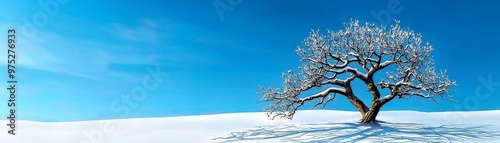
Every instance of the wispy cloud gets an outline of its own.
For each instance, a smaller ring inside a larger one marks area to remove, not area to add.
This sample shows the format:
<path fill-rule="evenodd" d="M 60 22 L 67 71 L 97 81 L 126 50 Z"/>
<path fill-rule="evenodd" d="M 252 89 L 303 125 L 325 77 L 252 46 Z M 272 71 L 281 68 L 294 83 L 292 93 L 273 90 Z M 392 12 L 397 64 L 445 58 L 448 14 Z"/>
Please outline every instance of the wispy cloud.
<path fill-rule="evenodd" d="M 114 63 L 129 64 L 156 64 L 156 61 L 154 57 L 149 57 L 149 55 L 138 52 L 133 48 L 128 48 L 127 43 L 114 44 L 101 41 L 95 41 L 91 39 L 69 39 L 61 35 L 46 32 L 48 33 L 41 33 L 40 37 L 35 40 L 26 41 L 22 41 L 23 47 L 31 47 L 27 49 L 19 48 L 19 60 L 18 65 L 25 68 L 48 71 L 84 78 L 95 80 L 100 80 L 104 81 L 129 76 L 126 73 L 110 70 L 109 65 Z"/>
<path fill-rule="evenodd" d="M 140 19 L 137 25 L 132 26 L 121 24 L 116 23 L 112 24 L 112 31 L 116 36 L 121 38 L 125 40 L 136 41 L 142 42 L 155 41 L 159 39 L 163 35 L 162 30 L 158 22 L 146 19 Z"/>

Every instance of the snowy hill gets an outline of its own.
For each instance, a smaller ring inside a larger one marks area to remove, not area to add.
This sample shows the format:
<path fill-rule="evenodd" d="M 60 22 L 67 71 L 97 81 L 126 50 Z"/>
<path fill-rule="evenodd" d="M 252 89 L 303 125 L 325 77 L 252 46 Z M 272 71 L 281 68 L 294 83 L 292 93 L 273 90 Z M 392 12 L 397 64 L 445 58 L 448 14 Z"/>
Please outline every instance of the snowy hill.
<path fill-rule="evenodd" d="M 381 123 L 372 125 L 362 125 L 355 122 L 361 117 L 358 112 L 323 110 L 307 110 L 298 112 L 293 120 L 269 120 L 264 113 L 236 113 L 209 115 L 173 117 L 121 119 L 113 120 L 66 122 L 58 122 L 52 123 L 28 121 L 18 121 L 17 136 L 7 135 L 7 126 L 3 125 L 0 128 L 3 132 L 0 136 L 1 143 L 40 143 L 185 143 L 236 142 L 362 142 L 500 142 L 500 111 L 448 112 L 434 112 L 430 113 L 411 111 L 382 111 L 377 118 Z M 7 120 L 0 120 L 6 124 Z"/>

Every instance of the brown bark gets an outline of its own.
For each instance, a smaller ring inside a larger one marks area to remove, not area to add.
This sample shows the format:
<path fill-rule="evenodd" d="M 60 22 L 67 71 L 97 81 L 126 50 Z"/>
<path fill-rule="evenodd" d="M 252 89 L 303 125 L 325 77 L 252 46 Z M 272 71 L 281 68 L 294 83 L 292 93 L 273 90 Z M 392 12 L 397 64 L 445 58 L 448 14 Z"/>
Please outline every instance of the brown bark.
<path fill-rule="evenodd" d="M 364 116 L 368 110 L 368 108 L 364 102 L 360 100 L 360 99 L 355 96 L 352 90 L 350 83 L 350 81 L 348 82 L 346 82 L 346 86 L 345 86 L 347 97 L 351 103 L 352 104 L 358 109 L 362 116 L 363 118 Z"/>
<path fill-rule="evenodd" d="M 353 96 L 348 96 L 349 101 L 358 109 L 362 116 L 363 118 L 368 110 L 368 107 L 359 99 Z"/>
<path fill-rule="evenodd" d="M 368 108 L 365 103 L 355 96 L 350 85 L 350 81 L 346 83 L 346 95 L 350 102 L 358 109 L 362 116 L 360 122 L 364 124 L 372 123 L 376 122 L 376 118 L 381 108 L 385 103 L 389 102 L 392 98 L 387 99 L 383 100 L 379 100 L 380 98 L 380 93 L 378 89 L 373 82 L 373 81 L 370 76 L 365 82 L 369 90 L 373 97 L 371 106 Z"/>
<path fill-rule="evenodd" d="M 362 118 L 360 122 L 365 124 L 372 123 L 376 122 L 376 118 L 383 104 L 376 101 L 375 100 L 370 108 Z"/>
<path fill-rule="evenodd" d="M 365 81 L 366 85 L 367 85 L 368 89 L 372 95 L 372 103 L 368 111 L 363 115 L 362 114 L 361 123 L 367 124 L 368 123 L 372 123 L 376 122 L 376 118 L 382 106 L 386 103 L 385 101 L 383 102 L 379 100 L 380 98 L 380 93 L 378 89 L 375 85 L 373 81 L 372 76 L 369 76 L 367 81 Z"/>

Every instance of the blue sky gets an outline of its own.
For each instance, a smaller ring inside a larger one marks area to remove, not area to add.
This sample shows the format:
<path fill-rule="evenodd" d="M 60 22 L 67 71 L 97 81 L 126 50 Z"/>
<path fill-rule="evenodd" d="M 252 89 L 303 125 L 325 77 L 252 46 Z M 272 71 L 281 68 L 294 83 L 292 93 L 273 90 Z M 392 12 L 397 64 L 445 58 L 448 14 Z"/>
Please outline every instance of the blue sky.
<path fill-rule="evenodd" d="M 52 16 L 45 12 L 43 6 L 36 1 L 3 1 L 1 5 L 0 24 L 1 30 L 15 28 L 20 32 L 18 42 L 18 116 L 25 120 L 48 121 L 66 121 L 120 118 L 155 117 L 258 111 L 268 104 L 255 102 L 262 96 L 256 94 L 259 86 L 282 85 L 281 73 L 290 69 L 296 70 L 300 63 L 294 51 L 311 29 L 336 30 L 343 28 L 342 22 L 348 22 L 350 18 L 358 19 L 362 22 L 374 22 L 382 24 L 391 24 L 379 20 L 381 13 L 389 13 L 391 18 L 399 19 L 403 25 L 423 34 L 423 41 L 429 41 L 435 48 L 434 55 L 438 69 L 447 69 L 450 77 L 459 83 L 452 94 L 459 103 L 453 103 L 440 98 L 440 105 L 429 99 L 412 98 L 392 101 L 381 110 L 413 110 L 424 111 L 487 110 L 500 109 L 500 75 L 498 59 L 500 52 L 500 30 L 498 26 L 500 14 L 496 8 L 500 6 L 500 1 L 449 1 L 445 2 L 405 0 L 383 1 L 331 1 L 321 0 L 312 2 L 303 0 L 292 2 L 281 0 L 271 1 L 259 0 L 253 1 L 245 0 L 232 6 L 225 0 L 219 0 L 234 9 L 222 14 L 223 20 L 217 13 L 212 0 L 200 1 L 93 1 L 61 0 Z M 148 90 L 143 100 L 133 100 L 131 104 L 121 100 L 123 95 L 130 95 L 135 87 L 141 87 L 143 78 L 148 76 L 148 67 L 162 71 L 162 81 L 155 89 Z M 22 34 L 24 25 L 35 17 L 46 14 L 48 20 L 36 26 L 37 34 Z M 357 111 L 346 99 L 339 97 L 327 105 L 327 109 Z M 0 90 L 0 101 L 7 101 L 7 90 Z M 7 115 L 7 106 L 2 103 L 0 114 Z M 369 103 L 370 94 L 360 94 L 361 98 Z M 6 58 L 6 50 L 0 50 L 1 57 Z M 1 39 L 6 39 L 7 34 L 0 34 Z M 360 84 L 357 90 L 366 90 Z M 7 76 L 1 76 L 0 80 L 5 81 Z M 2 62 L 2 70 L 7 66 Z M 310 109 L 309 105 L 301 109 Z"/>

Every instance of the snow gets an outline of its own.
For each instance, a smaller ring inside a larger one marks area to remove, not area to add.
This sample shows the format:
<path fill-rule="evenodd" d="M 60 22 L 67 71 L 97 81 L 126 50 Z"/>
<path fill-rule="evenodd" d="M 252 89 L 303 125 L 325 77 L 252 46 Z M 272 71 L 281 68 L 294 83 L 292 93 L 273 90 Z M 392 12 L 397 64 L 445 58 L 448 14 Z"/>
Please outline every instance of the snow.
<path fill-rule="evenodd" d="M 124 143 L 136 143 L 140 142 L 155 143 L 199 143 L 222 142 L 246 142 L 253 143 L 268 142 L 272 143 L 279 142 L 500 142 L 500 110 L 492 111 L 446 112 L 389 111 L 381 111 L 378 116 L 379 124 L 364 125 L 357 123 L 360 116 L 359 112 L 327 110 L 306 110 L 297 112 L 293 120 L 282 119 L 268 120 L 266 114 L 261 112 L 251 113 L 235 113 L 208 115 L 152 118 L 140 118 L 105 120 L 68 122 L 50 122 L 18 121 L 17 128 L 17 134 L 13 136 L 7 133 L 8 127 L 4 125 L 0 126 L 0 142 L 11 143 Z M 1 120 L 0 122 L 7 124 L 7 120 Z"/>

